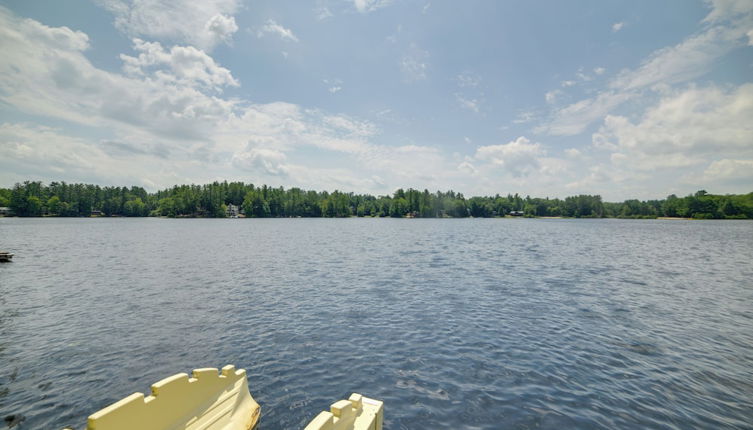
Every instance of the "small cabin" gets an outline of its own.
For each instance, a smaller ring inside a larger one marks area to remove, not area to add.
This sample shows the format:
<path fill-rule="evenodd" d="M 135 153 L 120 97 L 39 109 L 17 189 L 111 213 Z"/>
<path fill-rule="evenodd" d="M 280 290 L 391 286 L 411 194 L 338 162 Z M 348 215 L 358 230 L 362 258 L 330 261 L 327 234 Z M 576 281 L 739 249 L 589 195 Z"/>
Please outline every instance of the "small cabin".
<path fill-rule="evenodd" d="M 0 207 L 0 216 L 12 216 L 13 214 L 13 212 L 11 208 L 7 207 Z"/>
<path fill-rule="evenodd" d="M 515 216 L 515 217 L 519 216 L 523 216 L 524 214 L 524 212 L 522 211 L 510 211 L 509 214 L 511 216 Z"/>
<path fill-rule="evenodd" d="M 238 206 L 231 203 L 227 205 L 226 212 L 226 216 L 229 217 L 234 218 L 238 217 L 239 213 L 239 208 Z"/>

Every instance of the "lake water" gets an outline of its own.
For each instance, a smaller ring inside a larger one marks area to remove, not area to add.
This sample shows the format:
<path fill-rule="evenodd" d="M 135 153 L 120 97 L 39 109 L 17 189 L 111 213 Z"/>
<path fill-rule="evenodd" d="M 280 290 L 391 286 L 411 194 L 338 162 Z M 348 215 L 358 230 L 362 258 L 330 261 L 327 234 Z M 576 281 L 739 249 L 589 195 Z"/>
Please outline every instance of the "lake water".
<path fill-rule="evenodd" d="M 84 429 L 87 415 L 174 373 L 233 364 L 248 371 L 251 393 L 262 406 L 261 430 L 299 429 L 333 402 L 355 392 L 386 401 L 385 429 L 753 428 L 753 222 L 503 219 L 215 219 L 0 219 L 0 249 L 17 253 L 12 263 L 0 264 L 0 415 L 16 417 L 16 429 Z"/>

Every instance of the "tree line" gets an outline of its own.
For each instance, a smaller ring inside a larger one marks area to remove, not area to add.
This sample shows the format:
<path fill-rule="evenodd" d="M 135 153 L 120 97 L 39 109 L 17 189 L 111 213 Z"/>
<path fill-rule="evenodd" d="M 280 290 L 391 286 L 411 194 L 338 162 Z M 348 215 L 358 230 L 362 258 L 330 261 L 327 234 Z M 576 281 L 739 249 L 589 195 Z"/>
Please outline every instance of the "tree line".
<path fill-rule="evenodd" d="M 680 217 L 704 219 L 753 219 L 753 193 L 741 195 L 714 195 L 702 190 L 684 197 L 670 195 L 666 199 L 642 201 L 633 199 L 622 202 L 603 202 L 599 195 L 582 195 L 559 198 L 535 198 L 513 194 L 465 198 L 462 193 L 408 189 L 398 189 L 391 195 L 377 196 L 336 191 L 327 192 L 249 184 L 241 182 L 218 182 L 202 185 L 181 185 L 151 193 L 140 187 L 116 187 L 56 182 L 46 185 L 38 181 L 24 181 L 9 189 L 0 187 L 0 207 L 7 207 L 16 216 L 41 216 L 84 217 L 95 215 L 107 216 L 226 217 L 229 205 L 235 205 L 248 217 L 412 217 L 431 218 L 490 217 L 512 215 L 543 217 L 601 218 L 606 217 L 633 218 Z"/>

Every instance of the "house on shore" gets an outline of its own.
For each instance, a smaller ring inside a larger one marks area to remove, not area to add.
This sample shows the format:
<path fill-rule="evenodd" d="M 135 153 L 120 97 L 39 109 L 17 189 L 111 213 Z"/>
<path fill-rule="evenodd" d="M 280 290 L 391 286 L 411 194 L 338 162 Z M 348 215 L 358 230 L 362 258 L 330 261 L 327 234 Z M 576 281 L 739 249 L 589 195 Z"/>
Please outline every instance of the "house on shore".
<path fill-rule="evenodd" d="M 0 216 L 13 216 L 14 214 L 11 208 L 7 207 L 0 207 Z"/>
<path fill-rule="evenodd" d="M 517 217 L 520 216 L 524 216 L 524 211 L 510 211 L 509 214 L 511 216 Z"/>
<path fill-rule="evenodd" d="M 226 216 L 232 218 L 237 218 L 240 212 L 238 206 L 231 203 L 227 205 L 226 212 Z"/>

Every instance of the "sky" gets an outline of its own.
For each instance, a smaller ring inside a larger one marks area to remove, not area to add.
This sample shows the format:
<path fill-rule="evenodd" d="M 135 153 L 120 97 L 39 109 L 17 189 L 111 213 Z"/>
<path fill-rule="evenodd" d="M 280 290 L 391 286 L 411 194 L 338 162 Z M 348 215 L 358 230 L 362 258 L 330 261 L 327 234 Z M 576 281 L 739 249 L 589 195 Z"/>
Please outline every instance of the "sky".
<path fill-rule="evenodd" d="M 720 194 L 753 192 L 753 0 L 574 1 L 320 0 L 307 2 L 284 0 L 0 0 L 0 187 L 29 180 L 144 186 L 149 192 L 174 185 L 228 180 L 318 190 L 389 194 L 398 188 L 454 190 L 467 196 L 517 193 L 541 198 L 598 193 L 607 201 L 662 198 L 670 194 L 685 195 L 701 189 Z"/>

